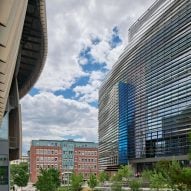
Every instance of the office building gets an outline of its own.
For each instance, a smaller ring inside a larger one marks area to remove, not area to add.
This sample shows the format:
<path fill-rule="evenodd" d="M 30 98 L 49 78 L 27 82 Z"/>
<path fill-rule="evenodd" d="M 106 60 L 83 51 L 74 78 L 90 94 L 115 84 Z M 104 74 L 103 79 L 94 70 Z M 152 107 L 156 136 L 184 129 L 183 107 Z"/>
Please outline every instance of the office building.
<path fill-rule="evenodd" d="M 19 101 L 32 87 L 37 80 L 43 68 L 45 62 L 47 51 L 47 36 L 46 21 L 45 0 L 21 0 L 17 1 L 9 0 L 1 0 L 0 3 L 0 65 L 1 63 L 0 72 L 0 146 L 0 172 L 1 176 L 0 183 L 0 190 L 5 191 L 9 190 L 9 161 L 19 159 L 21 155 L 22 140 L 21 117 L 21 109 Z"/>
<path fill-rule="evenodd" d="M 61 147 L 57 146 L 31 146 L 30 153 L 30 181 L 34 183 L 37 181 L 37 178 L 40 174 L 40 169 L 54 168 L 59 170 L 60 174 L 60 178 L 61 178 L 62 170 L 62 151 Z"/>
<path fill-rule="evenodd" d="M 131 163 L 138 172 L 144 168 L 149 167 L 158 160 L 167 159 L 171 160 L 174 157 L 186 164 L 188 158 L 188 152 L 189 146 L 188 135 L 191 129 L 191 32 L 190 28 L 191 14 L 191 2 L 188 0 L 158 0 L 129 28 L 129 43 L 105 79 L 99 91 L 99 164 L 101 169 L 110 170 L 116 170 L 119 165 Z"/>
<path fill-rule="evenodd" d="M 31 181 L 34 182 L 37 180 L 37 176 L 36 178 L 37 173 L 36 172 L 34 173 L 33 169 L 36 168 L 35 165 L 37 165 L 36 161 L 37 159 L 36 158 L 37 156 L 33 154 L 37 151 L 31 151 L 35 149 L 34 148 L 39 149 L 39 147 L 42 149 L 41 152 L 44 153 L 43 151 L 46 151 L 48 146 L 53 148 L 51 149 L 56 148 L 54 149 L 60 148 L 59 152 L 61 152 L 61 156 L 59 157 L 59 161 L 61 158 L 61 168 L 59 163 L 59 166 L 58 164 L 61 174 L 62 183 L 67 184 L 69 183 L 69 179 L 71 175 L 75 169 L 74 167 L 75 165 L 74 158 L 75 149 L 80 148 L 87 149 L 91 149 L 93 150 L 98 148 L 98 144 L 93 142 L 87 142 L 75 141 L 71 139 L 68 140 L 32 140 L 31 144 L 30 153 L 30 173 Z M 46 156 L 41 155 L 41 162 L 42 164 L 46 162 Z M 54 167 L 55 169 L 55 166 L 45 165 L 44 168 L 49 168 Z M 52 155 L 53 159 L 56 156 Z"/>
<path fill-rule="evenodd" d="M 74 148 L 74 172 L 77 174 L 81 174 L 85 180 L 88 180 L 91 174 L 93 174 L 97 176 L 99 171 L 98 164 L 98 148 L 76 148 L 78 147 Z"/>

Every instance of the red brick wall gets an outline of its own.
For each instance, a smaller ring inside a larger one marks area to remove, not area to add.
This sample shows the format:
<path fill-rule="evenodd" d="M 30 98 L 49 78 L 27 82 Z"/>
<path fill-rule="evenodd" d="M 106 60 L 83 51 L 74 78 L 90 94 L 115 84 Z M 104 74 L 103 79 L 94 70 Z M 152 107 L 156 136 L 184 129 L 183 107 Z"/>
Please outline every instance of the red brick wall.
<path fill-rule="evenodd" d="M 93 174 L 98 175 L 99 170 L 98 165 L 98 149 L 96 148 L 74 148 L 74 171 L 76 174 L 80 174 L 81 173 L 83 175 L 84 179 L 88 179 L 90 174 Z"/>
<path fill-rule="evenodd" d="M 45 169 L 46 168 L 57 168 L 60 172 L 61 175 L 62 171 L 62 151 L 61 147 L 51 146 L 31 146 L 30 151 L 30 180 L 33 184 L 34 183 L 37 181 L 37 176 L 39 175 L 40 169 L 41 168 Z"/>

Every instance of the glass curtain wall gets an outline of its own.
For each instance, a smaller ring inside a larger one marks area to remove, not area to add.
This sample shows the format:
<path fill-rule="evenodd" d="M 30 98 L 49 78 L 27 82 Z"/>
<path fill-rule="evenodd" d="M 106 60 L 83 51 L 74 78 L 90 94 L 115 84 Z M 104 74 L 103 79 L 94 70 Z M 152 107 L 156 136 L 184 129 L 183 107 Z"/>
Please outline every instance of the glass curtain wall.
<path fill-rule="evenodd" d="M 99 141 L 101 154 L 100 157 L 101 165 L 109 166 L 110 165 L 104 158 L 103 153 L 111 149 L 111 146 L 106 144 L 103 140 L 116 140 L 116 134 L 120 140 L 123 140 L 123 135 L 120 130 L 122 130 L 122 122 L 119 117 L 115 118 L 111 116 L 116 112 L 119 113 L 119 106 L 125 112 L 120 114 L 123 119 L 124 123 L 128 123 L 124 117 L 130 118 L 134 117 L 133 125 L 124 127 L 124 132 L 128 134 L 127 140 L 128 150 L 128 155 L 126 160 L 121 154 L 119 158 L 123 161 L 138 159 L 153 158 L 164 156 L 183 155 L 187 154 L 189 145 L 188 140 L 188 134 L 191 129 L 191 37 L 191 0 L 179 0 L 177 1 L 172 1 L 172 5 L 167 8 L 158 18 L 156 22 L 148 28 L 137 42 L 127 51 L 123 53 L 106 78 L 100 89 L 99 94 Z M 120 82 L 128 82 L 128 86 L 133 87 L 133 92 L 132 96 L 128 97 L 129 94 L 123 93 L 118 101 L 112 103 L 110 97 L 112 89 Z M 119 142 L 119 153 L 126 152 L 126 148 L 121 146 L 121 142 Z M 127 112 L 129 107 L 133 108 L 131 113 Z M 123 108 L 121 101 L 127 109 Z M 110 137 L 111 132 L 116 132 Z M 130 104 L 133 99 L 133 106 Z M 115 123 L 115 126 L 110 125 Z"/>

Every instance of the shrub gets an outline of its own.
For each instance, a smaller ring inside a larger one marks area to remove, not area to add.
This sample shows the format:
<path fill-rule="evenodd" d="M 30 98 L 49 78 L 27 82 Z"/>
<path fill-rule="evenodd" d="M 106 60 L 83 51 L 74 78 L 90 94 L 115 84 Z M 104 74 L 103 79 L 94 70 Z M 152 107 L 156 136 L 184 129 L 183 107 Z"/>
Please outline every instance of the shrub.
<path fill-rule="evenodd" d="M 128 182 L 130 189 L 131 187 L 131 191 L 139 191 L 141 186 L 141 182 L 142 183 L 141 179 L 131 179 L 133 180 L 129 181 L 129 184 Z"/>

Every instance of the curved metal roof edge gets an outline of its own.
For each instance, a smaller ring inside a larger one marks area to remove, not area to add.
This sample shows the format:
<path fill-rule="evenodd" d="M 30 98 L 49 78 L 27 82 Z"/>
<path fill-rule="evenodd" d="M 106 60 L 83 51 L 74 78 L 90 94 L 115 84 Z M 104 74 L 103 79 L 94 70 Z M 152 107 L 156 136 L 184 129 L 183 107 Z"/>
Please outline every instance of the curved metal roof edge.
<path fill-rule="evenodd" d="M 48 46 L 47 29 L 47 24 L 46 9 L 46 5 L 45 0 L 39 0 L 40 9 L 40 18 L 42 26 L 42 30 L 43 46 L 43 50 L 41 50 L 43 54 L 42 55 L 41 60 L 41 64 L 38 65 L 33 72 L 32 78 L 28 81 L 27 81 L 25 85 L 21 90 L 19 93 L 20 93 L 20 99 L 26 95 L 34 85 L 37 81 L 40 76 L 41 73 L 44 67 L 47 56 L 48 50 Z"/>

